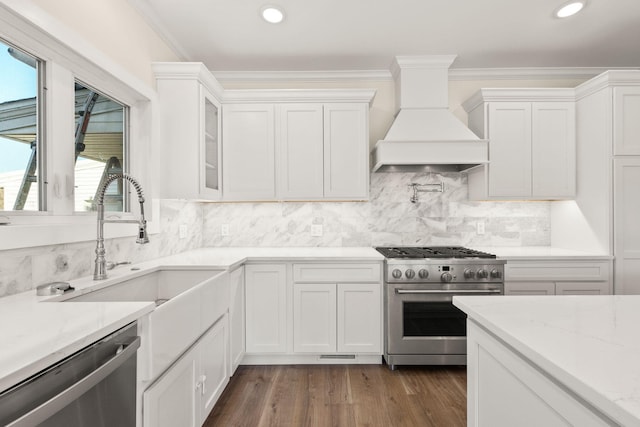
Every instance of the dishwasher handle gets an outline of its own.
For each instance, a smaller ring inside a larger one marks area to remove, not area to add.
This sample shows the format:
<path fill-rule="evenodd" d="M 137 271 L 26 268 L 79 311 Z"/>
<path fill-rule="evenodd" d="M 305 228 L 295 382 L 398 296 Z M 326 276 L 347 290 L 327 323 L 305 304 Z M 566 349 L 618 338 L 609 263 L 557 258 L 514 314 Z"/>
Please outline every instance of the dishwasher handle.
<path fill-rule="evenodd" d="M 77 399 L 112 373 L 121 366 L 124 362 L 135 354 L 140 345 L 141 340 L 139 336 L 134 336 L 131 340 L 122 343 L 113 357 L 84 377 L 63 391 L 9 424 L 5 427 L 28 427 L 40 424 L 61 410 L 69 404 Z"/>

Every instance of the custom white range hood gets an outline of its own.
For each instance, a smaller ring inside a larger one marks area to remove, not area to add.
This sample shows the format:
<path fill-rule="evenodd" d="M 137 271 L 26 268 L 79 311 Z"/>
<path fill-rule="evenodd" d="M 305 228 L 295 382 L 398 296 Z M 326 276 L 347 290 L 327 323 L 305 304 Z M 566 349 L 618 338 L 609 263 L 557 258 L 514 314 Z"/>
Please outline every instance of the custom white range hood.
<path fill-rule="evenodd" d="M 400 56 L 396 57 L 391 70 L 395 81 L 396 107 L 399 111 L 384 139 L 377 142 L 373 152 L 373 171 L 383 172 L 398 171 L 460 171 L 481 164 L 488 163 L 488 141 L 480 139 L 449 111 L 448 100 L 448 70 L 456 55 L 435 55 L 431 56 Z"/>

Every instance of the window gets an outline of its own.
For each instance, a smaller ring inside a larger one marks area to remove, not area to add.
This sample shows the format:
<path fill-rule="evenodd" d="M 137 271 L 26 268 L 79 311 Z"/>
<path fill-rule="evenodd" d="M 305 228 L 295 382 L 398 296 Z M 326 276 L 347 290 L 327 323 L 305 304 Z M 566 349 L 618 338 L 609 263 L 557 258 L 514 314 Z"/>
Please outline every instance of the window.
<path fill-rule="evenodd" d="M 96 211 L 95 201 L 97 190 L 110 175 L 126 172 L 127 168 L 125 155 L 126 127 L 128 108 L 96 90 L 76 81 L 75 86 L 75 168 L 74 172 L 75 186 L 75 211 Z M 126 211 L 128 204 L 121 180 L 110 184 L 104 199 L 106 211 Z"/>
<path fill-rule="evenodd" d="M 157 232 L 158 222 L 151 220 L 158 215 L 158 204 L 153 201 L 153 173 L 150 161 L 155 131 L 153 125 L 156 95 L 154 89 L 98 50 L 91 52 L 90 58 L 85 55 L 86 44 L 59 26 L 43 22 L 41 27 L 33 24 L 36 19 L 30 6 L 16 1 L 14 12 L 0 6 L 0 224 L 0 250 L 88 241 L 96 239 L 96 221 L 93 202 L 103 174 L 123 171 L 134 176 L 144 189 L 146 201 L 145 210 L 150 233 Z M 140 213 L 138 203 L 127 203 L 135 192 L 129 184 L 115 181 L 107 190 L 106 209 L 114 216 L 124 219 L 133 219 Z M 105 230 L 107 238 L 131 236 L 131 224 L 113 224 Z M 85 105 L 91 91 L 96 94 L 95 103 L 87 116 Z M 34 140 L 36 159 L 33 173 L 29 173 L 30 157 Z M 18 192 L 26 195 L 24 206 L 16 204 Z M 9 171 L 16 177 L 11 187 L 6 176 Z M 20 111 L 16 108 L 20 102 L 29 108 Z M 22 122 L 9 120 L 9 113 Z M 22 185 L 25 175 L 29 185 Z M 80 138 L 76 130 L 84 130 Z"/>
<path fill-rule="evenodd" d="M 40 136 L 39 116 L 41 117 L 40 87 L 42 62 L 33 56 L 0 40 L 0 210 L 15 211 L 29 210 L 30 211 L 45 210 L 41 176 L 42 144 Z"/>

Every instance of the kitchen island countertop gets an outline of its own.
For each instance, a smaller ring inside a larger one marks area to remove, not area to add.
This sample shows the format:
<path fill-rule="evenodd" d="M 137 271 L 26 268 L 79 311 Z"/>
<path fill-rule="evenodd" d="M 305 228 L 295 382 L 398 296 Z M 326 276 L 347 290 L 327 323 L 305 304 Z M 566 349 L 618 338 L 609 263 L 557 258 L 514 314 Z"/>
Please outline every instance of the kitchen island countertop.
<path fill-rule="evenodd" d="M 640 338 L 638 327 L 640 323 L 640 295 L 610 296 L 506 296 L 498 298 L 476 297 L 470 296 L 454 297 L 454 304 L 466 313 L 471 321 L 479 325 L 524 358 L 529 363 L 615 422 L 625 426 L 640 425 Z"/>

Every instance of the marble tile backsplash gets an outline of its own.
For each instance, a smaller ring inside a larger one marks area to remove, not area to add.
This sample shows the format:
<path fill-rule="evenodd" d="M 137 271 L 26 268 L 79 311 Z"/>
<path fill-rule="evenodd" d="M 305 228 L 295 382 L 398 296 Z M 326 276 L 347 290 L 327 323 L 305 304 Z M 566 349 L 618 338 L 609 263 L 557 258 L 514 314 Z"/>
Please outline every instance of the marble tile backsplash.
<path fill-rule="evenodd" d="M 468 202 L 466 175 L 458 173 L 430 174 L 425 173 L 375 173 L 371 175 L 370 202 L 309 202 L 204 204 L 203 246 L 352 246 L 408 245 L 518 246 L 550 245 L 550 202 Z M 422 184 L 443 182 L 445 192 L 419 193 L 417 203 L 410 202 L 411 190 L 408 184 L 415 183 Z M 311 235 L 312 224 L 322 224 L 323 234 L 320 238 Z M 477 222 L 484 222 L 485 234 L 477 234 Z M 222 224 L 229 225 L 229 236 L 220 235 Z"/>
<path fill-rule="evenodd" d="M 364 202 L 205 203 L 162 199 L 160 205 L 160 233 L 152 236 L 149 245 L 137 245 L 132 237 L 106 240 L 105 245 L 111 260 L 139 262 L 201 247 L 248 246 L 368 246 L 393 245 L 528 246 L 550 246 L 550 202 L 471 202 L 467 200 L 466 175 L 458 173 L 437 174 L 411 173 L 376 173 L 371 175 L 370 201 Z M 95 241 L 0 251 L 0 297 L 26 291 L 46 282 L 70 280 L 93 274 Z M 420 184 L 444 182 L 444 193 L 419 193 L 419 201 L 410 203 L 411 192 L 409 184 L 414 182 Z M 311 236 L 311 226 L 315 224 L 322 225 L 323 235 L 319 237 Z M 189 234 L 183 239 L 179 239 L 179 228 L 184 223 Z M 484 222 L 485 234 L 477 234 L 478 221 Z M 229 236 L 221 236 L 222 224 L 229 225 Z"/>

